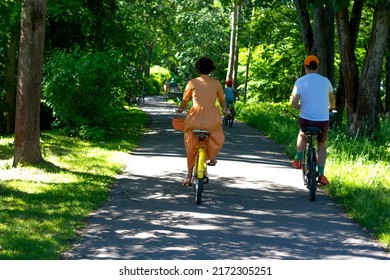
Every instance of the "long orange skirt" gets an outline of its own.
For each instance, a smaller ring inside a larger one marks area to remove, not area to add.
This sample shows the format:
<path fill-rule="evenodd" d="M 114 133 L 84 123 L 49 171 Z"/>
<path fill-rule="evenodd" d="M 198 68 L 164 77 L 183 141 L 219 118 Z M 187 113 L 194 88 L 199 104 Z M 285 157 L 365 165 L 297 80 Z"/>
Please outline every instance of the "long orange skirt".
<path fill-rule="evenodd" d="M 195 164 L 196 154 L 197 140 L 195 136 L 192 131 L 194 129 L 202 129 L 206 130 L 210 132 L 209 138 L 206 144 L 206 152 L 208 160 L 216 158 L 222 147 L 224 142 L 225 137 L 223 133 L 221 115 L 220 117 L 219 110 L 215 107 L 209 107 L 205 108 L 199 107 L 192 107 L 187 116 L 185 123 L 184 141 L 187 157 L 187 165 L 188 169 L 193 168 Z"/>

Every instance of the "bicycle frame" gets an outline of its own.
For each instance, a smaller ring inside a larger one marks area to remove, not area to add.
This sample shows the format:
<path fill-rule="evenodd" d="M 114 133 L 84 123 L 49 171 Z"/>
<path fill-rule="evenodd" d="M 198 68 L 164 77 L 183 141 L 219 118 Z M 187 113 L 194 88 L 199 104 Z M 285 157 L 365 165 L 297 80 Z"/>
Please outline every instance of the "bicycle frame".
<path fill-rule="evenodd" d="M 208 183 L 207 170 L 207 166 L 206 159 L 207 161 L 206 151 L 206 147 L 205 143 L 208 139 L 209 133 L 204 130 L 194 130 L 193 132 L 195 135 L 198 143 L 196 148 L 197 150 L 197 154 L 194 169 L 194 178 L 196 178 L 196 198 L 195 200 L 197 204 L 200 204 L 203 191 L 203 185 Z"/>
<path fill-rule="evenodd" d="M 303 153 L 302 165 L 303 179 L 305 184 L 309 190 L 310 200 L 314 202 L 316 198 L 317 184 L 317 156 L 315 146 L 313 143 L 313 139 L 317 134 L 321 133 L 321 129 L 318 127 L 306 127 L 302 128 L 302 132 L 306 135 L 307 139 L 307 143 Z M 287 110 L 284 111 L 288 113 L 294 117 L 294 118 L 299 119 L 299 117 Z"/>

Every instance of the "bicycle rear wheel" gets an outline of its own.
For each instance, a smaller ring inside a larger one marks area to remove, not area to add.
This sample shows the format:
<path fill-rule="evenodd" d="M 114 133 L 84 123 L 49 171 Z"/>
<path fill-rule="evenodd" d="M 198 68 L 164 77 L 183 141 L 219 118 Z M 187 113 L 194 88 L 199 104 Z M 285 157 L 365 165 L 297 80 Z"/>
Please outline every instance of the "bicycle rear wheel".
<path fill-rule="evenodd" d="M 196 188 L 195 199 L 196 204 L 201 204 L 202 198 L 203 188 L 204 182 L 204 178 L 197 178 L 196 184 Z"/>
<path fill-rule="evenodd" d="M 223 123 L 226 127 L 228 124 L 228 116 L 224 116 L 223 119 Z"/>
<path fill-rule="evenodd" d="M 232 127 L 234 118 L 232 114 L 231 116 L 228 117 L 228 126 L 231 127 Z"/>
<path fill-rule="evenodd" d="M 311 201 L 315 201 L 316 200 L 317 182 L 316 162 L 316 153 L 314 148 L 312 149 L 311 149 L 309 158 L 310 160 L 310 164 L 308 170 L 309 174 L 308 177 L 309 189 L 310 199 Z"/>
<path fill-rule="evenodd" d="M 196 204 L 200 204 L 202 200 L 203 187 L 205 182 L 206 176 L 207 165 L 206 164 L 206 152 L 204 148 L 200 148 L 198 152 L 197 162 L 196 167 L 195 173 L 196 177 L 195 196 L 195 200 Z"/>

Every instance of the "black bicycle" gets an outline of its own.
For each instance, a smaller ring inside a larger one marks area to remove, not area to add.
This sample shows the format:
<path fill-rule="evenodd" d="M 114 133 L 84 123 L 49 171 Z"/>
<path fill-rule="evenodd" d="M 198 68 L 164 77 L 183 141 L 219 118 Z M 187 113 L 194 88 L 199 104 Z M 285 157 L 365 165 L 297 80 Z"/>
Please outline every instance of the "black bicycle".
<path fill-rule="evenodd" d="M 225 126 L 227 126 L 232 127 L 234 119 L 235 114 L 235 110 L 233 105 L 230 105 L 228 109 L 229 110 L 229 114 L 225 115 L 223 119 L 223 122 Z"/>
<path fill-rule="evenodd" d="M 304 183 L 309 191 L 309 197 L 311 201 L 315 201 L 316 197 L 317 187 L 319 183 L 317 179 L 318 178 L 317 167 L 317 157 L 316 150 L 315 146 L 313 142 L 317 135 L 323 131 L 318 127 L 304 127 L 300 130 L 307 136 L 307 143 L 305 148 L 303 152 L 303 157 L 301 162 L 302 164 L 302 170 Z M 338 112 L 334 110 L 329 112 L 329 118 L 330 128 L 333 124 L 334 120 L 334 115 Z M 297 119 L 300 119 L 296 115 L 287 110 L 284 110 L 288 113 Z"/>

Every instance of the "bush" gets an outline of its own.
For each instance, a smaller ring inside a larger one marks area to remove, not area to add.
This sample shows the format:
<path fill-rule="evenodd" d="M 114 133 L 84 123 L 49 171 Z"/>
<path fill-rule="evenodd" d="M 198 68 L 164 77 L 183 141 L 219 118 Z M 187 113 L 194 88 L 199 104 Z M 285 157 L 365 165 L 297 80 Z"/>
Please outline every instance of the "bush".
<path fill-rule="evenodd" d="M 157 93 L 161 92 L 163 89 L 164 84 L 166 80 L 170 78 L 171 75 L 169 70 L 165 68 L 158 66 L 153 66 L 150 71 L 150 77 L 152 81 L 153 89 L 154 92 Z"/>
<path fill-rule="evenodd" d="M 44 70 L 43 92 L 42 94 L 44 103 L 48 105 L 52 110 L 56 119 L 55 124 L 73 131 L 81 131 L 86 135 L 90 134 L 85 131 L 90 129 L 96 133 L 97 130 L 108 128 L 116 119 L 118 108 L 122 107 L 127 90 L 126 88 L 129 83 L 124 73 L 125 65 L 120 56 L 116 51 L 112 51 L 89 53 L 76 50 L 70 53 L 59 51 L 53 54 L 49 60 L 45 63 Z"/>

